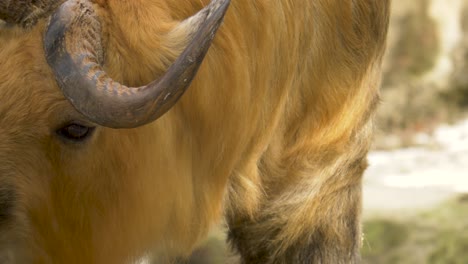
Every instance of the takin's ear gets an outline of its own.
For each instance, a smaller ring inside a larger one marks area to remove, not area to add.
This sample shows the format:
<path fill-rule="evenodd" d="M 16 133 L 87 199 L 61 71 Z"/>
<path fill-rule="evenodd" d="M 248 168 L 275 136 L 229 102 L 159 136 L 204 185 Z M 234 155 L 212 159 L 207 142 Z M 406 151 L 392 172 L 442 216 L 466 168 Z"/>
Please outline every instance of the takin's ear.
<path fill-rule="evenodd" d="M 52 13 L 64 0 L 0 0 L 0 20 L 4 20 L 7 24 L 15 24 L 27 28 L 34 26 L 38 21 L 40 19 L 46 17 Z"/>

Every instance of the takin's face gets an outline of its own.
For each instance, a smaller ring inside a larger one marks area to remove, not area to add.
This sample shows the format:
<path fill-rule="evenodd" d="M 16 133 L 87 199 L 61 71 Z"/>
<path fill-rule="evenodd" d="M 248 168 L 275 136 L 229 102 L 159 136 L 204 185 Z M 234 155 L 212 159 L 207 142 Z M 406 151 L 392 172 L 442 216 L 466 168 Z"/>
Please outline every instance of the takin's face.
<path fill-rule="evenodd" d="M 148 85 L 145 94 L 137 95 L 135 100 L 124 97 L 132 94 L 134 89 L 123 86 L 101 89 L 103 85 L 114 82 L 108 78 L 99 66 L 85 67 L 82 71 L 85 81 L 69 72 L 64 71 L 68 66 L 83 63 L 81 54 L 71 54 L 69 62 L 60 60 L 68 55 L 68 48 L 93 54 L 100 51 L 88 51 L 88 42 L 77 48 L 68 43 L 79 43 L 80 39 L 73 35 L 74 29 L 67 31 L 64 46 L 54 47 L 62 53 L 51 59 L 56 53 L 50 51 L 50 45 L 55 46 L 54 29 L 51 36 L 46 34 L 49 26 L 44 21 L 29 29 L 0 25 L 0 263 L 116 263 L 129 260 L 142 252 L 136 252 L 156 234 L 163 235 L 164 217 L 156 219 L 154 213 L 146 212 L 150 203 L 156 212 L 170 212 L 170 203 L 158 199 L 172 188 L 154 178 L 150 187 L 144 179 L 149 167 L 168 163 L 164 158 L 154 158 L 158 153 L 150 152 L 148 145 L 158 145 L 163 148 L 161 141 L 155 143 L 154 134 L 157 129 L 146 126 L 136 129 L 112 129 L 107 127 L 129 128 L 139 126 L 158 118 L 177 101 L 178 97 L 170 98 L 171 93 L 181 95 L 192 79 L 211 41 L 200 40 L 200 35 L 213 35 L 221 21 L 229 1 L 213 1 L 212 5 L 180 27 L 175 34 L 187 31 L 187 39 L 194 38 L 187 48 L 189 56 L 194 56 L 196 60 L 184 58 L 184 52 L 175 70 L 164 75 L 171 85 L 157 83 Z M 111 96 L 97 106 L 87 104 L 90 100 L 83 101 L 82 95 L 72 94 L 77 90 L 93 89 L 90 83 L 102 90 L 96 92 L 101 96 L 110 90 Z M 106 110 L 103 114 L 89 115 L 86 110 L 100 107 L 107 104 L 126 115 L 122 123 Z M 131 112 L 131 103 L 152 105 L 153 109 L 141 119 L 138 111 Z M 148 94 L 164 95 L 164 101 L 148 100 Z M 131 102 L 127 107 L 119 107 L 115 102 Z M 195 51 L 188 50 L 192 41 L 195 47 L 204 47 Z M 58 16 L 50 21 L 60 23 L 64 16 Z M 137 212 L 140 216 L 135 219 L 127 216 Z M 150 226 L 147 222 L 159 222 L 160 226 Z M 159 192 L 158 197 L 144 197 Z M 139 151 L 137 156 L 127 150 Z M 68 1 L 73 5 L 81 1 Z M 88 60 L 97 59 L 84 55 Z M 186 66 L 183 61 L 191 61 Z M 221 2 L 222 10 L 218 11 Z"/>
<path fill-rule="evenodd" d="M 159 191 L 157 181 L 152 191 L 143 189 L 150 186 L 139 186 L 132 175 L 141 175 L 139 168 L 151 161 L 140 158 L 151 158 L 150 153 L 144 153 L 144 144 L 152 144 L 150 132 L 143 129 L 119 130 L 111 129 L 94 124 L 76 110 L 62 94 L 46 61 L 42 46 L 42 36 L 40 28 L 26 34 L 21 30 L 9 29 L 0 33 L 0 228 L 0 263 L 79 263 L 109 263 L 101 260 L 92 252 L 99 251 L 104 256 L 116 256 L 117 261 L 122 261 L 122 255 L 108 253 L 103 245 L 115 248 L 126 248 L 125 255 L 132 250 L 131 246 L 139 247 L 136 239 L 146 240 L 142 233 L 159 232 L 144 230 L 144 220 L 158 222 L 150 216 L 143 216 L 135 220 L 128 216 L 142 209 L 135 206 L 147 207 L 142 202 L 154 203 L 154 209 L 161 212 L 168 211 L 164 207 L 167 201 L 159 203 L 141 196 L 142 193 L 152 194 Z M 105 241 L 114 237 L 124 237 L 127 241 Z M 135 133 L 142 133 L 145 142 L 140 142 Z M 142 155 L 129 155 L 131 149 Z M 139 225 L 143 230 L 130 230 Z M 164 187 L 162 178 L 159 185 Z M 125 231 L 124 226 L 132 227 Z"/>
<path fill-rule="evenodd" d="M 131 198 L 138 197 L 147 201 L 137 193 L 152 193 L 137 187 L 130 177 L 140 173 L 135 165 L 148 163 L 123 150 L 141 150 L 144 144 L 151 144 L 151 137 L 144 134 L 145 142 L 139 142 L 134 130 L 115 130 L 96 125 L 76 110 L 63 96 L 45 59 L 42 46 L 42 35 L 39 29 L 25 34 L 22 30 L 11 29 L 0 32 L 0 220 L 0 263 L 56 263 L 108 263 L 99 261 L 99 256 L 93 255 L 93 251 L 99 250 L 104 255 L 111 256 L 100 245 L 119 247 L 104 234 L 112 234 L 130 239 L 124 243 L 138 247 L 125 232 L 135 232 L 135 237 L 148 230 L 123 230 L 122 226 L 145 226 L 145 223 L 131 222 L 132 211 L 142 209 L 129 206 L 140 203 Z M 165 210 L 163 201 L 160 208 L 155 202 L 155 210 Z M 141 157 L 150 157 L 149 153 L 142 153 Z M 148 217 L 148 221 L 157 221 Z M 114 254 L 121 261 L 121 256 Z M 122 243 L 121 248 L 128 247 Z M 117 230 L 124 233 L 118 235 Z"/>
<path fill-rule="evenodd" d="M 83 202 L 80 193 L 64 193 L 72 190 L 85 192 L 87 187 L 78 185 L 87 183 L 78 180 L 90 175 L 96 175 L 99 170 L 104 171 L 109 160 L 100 154 L 97 142 L 98 130 L 88 129 L 95 126 L 75 110 L 60 92 L 53 75 L 46 62 L 42 46 L 42 37 L 40 29 L 26 33 L 18 29 L 5 29 L 0 32 L 0 151 L 0 262 L 10 254 L 9 250 L 23 250 L 20 255 L 30 252 L 34 244 L 42 244 L 44 241 L 36 241 L 48 236 L 59 226 L 61 231 L 73 232 L 73 227 L 62 228 L 64 223 L 87 225 L 75 220 L 69 222 L 64 219 L 58 219 L 57 215 L 65 215 L 60 210 L 75 210 L 74 207 Z M 27 241 L 22 240 L 27 236 Z"/>

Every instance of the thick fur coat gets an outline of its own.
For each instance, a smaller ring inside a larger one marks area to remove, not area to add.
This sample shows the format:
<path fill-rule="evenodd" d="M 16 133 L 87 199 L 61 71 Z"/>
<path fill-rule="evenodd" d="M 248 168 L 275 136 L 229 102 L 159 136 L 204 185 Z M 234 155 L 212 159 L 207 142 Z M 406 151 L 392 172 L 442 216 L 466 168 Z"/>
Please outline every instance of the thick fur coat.
<path fill-rule="evenodd" d="M 228 225 L 229 239 L 245 263 L 358 263 L 361 240 L 360 216 L 361 204 L 361 183 L 372 132 L 372 114 L 379 100 L 378 91 L 388 21 L 390 0 L 232 0 L 231 6 L 193 83 L 181 100 L 167 113 L 155 122 L 138 128 L 116 130 L 99 126 L 87 142 L 76 144 L 62 141 L 54 132 L 70 120 L 85 120 L 62 95 L 45 60 L 42 42 L 47 19 L 38 19 L 38 23 L 27 28 L 4 26 L 0 30 L 0 256 L 18 263 L 127 263 L 149 252 L 169 260 L 176 256 L 187 256 L 224 214 Z M 105 46 L 105 68 L 110 76 L 125 84 L 136 86 L 148 83 L 162 74 L 185 46 L 184 32 L 174 31 L 176 25 L 208 4 L 209 0 L 135 0 L 129 1 L 93 0 L 102 23 Z"/>

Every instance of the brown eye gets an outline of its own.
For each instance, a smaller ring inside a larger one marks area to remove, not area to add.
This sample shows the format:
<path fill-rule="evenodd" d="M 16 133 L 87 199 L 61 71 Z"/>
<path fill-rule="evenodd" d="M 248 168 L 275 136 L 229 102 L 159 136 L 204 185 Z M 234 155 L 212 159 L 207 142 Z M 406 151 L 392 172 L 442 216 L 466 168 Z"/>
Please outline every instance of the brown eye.
<path fill-rule="evenodd" d="M 91 135 L 94 130 L 94 127 L 90 127 L 78 124 L 70 124 L 68 125 L 63 127 L 58 130 L 57 129 L 57 134 L 61 137 L 68 140 L 76 142 L 78 142 L 82 141 L 86 139 Z"/>

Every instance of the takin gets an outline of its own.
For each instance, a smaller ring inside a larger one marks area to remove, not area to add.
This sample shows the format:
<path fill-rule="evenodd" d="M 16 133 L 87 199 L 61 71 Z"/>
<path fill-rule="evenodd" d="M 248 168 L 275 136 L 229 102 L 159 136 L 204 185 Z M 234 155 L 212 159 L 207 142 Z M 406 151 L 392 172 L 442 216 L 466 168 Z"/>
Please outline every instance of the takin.
<path fill-rule="evenodd" d="M 0 189 L 0 263 L 133 263 L 145 255 L 159 263 L 169 263 L 188 257 L 206 236 L 211 227 L 222 220 L 227 224 L 227 239 L 243 263 L 358 263 L 362 237 L 360 224 L 362 175 L 367 165 L 366 156 L 371 142 L 373 113 L 379 101 L 379 85 L 389 17 L 390 0 L 186 0 L 2 0 L 0 4 Z"/>

